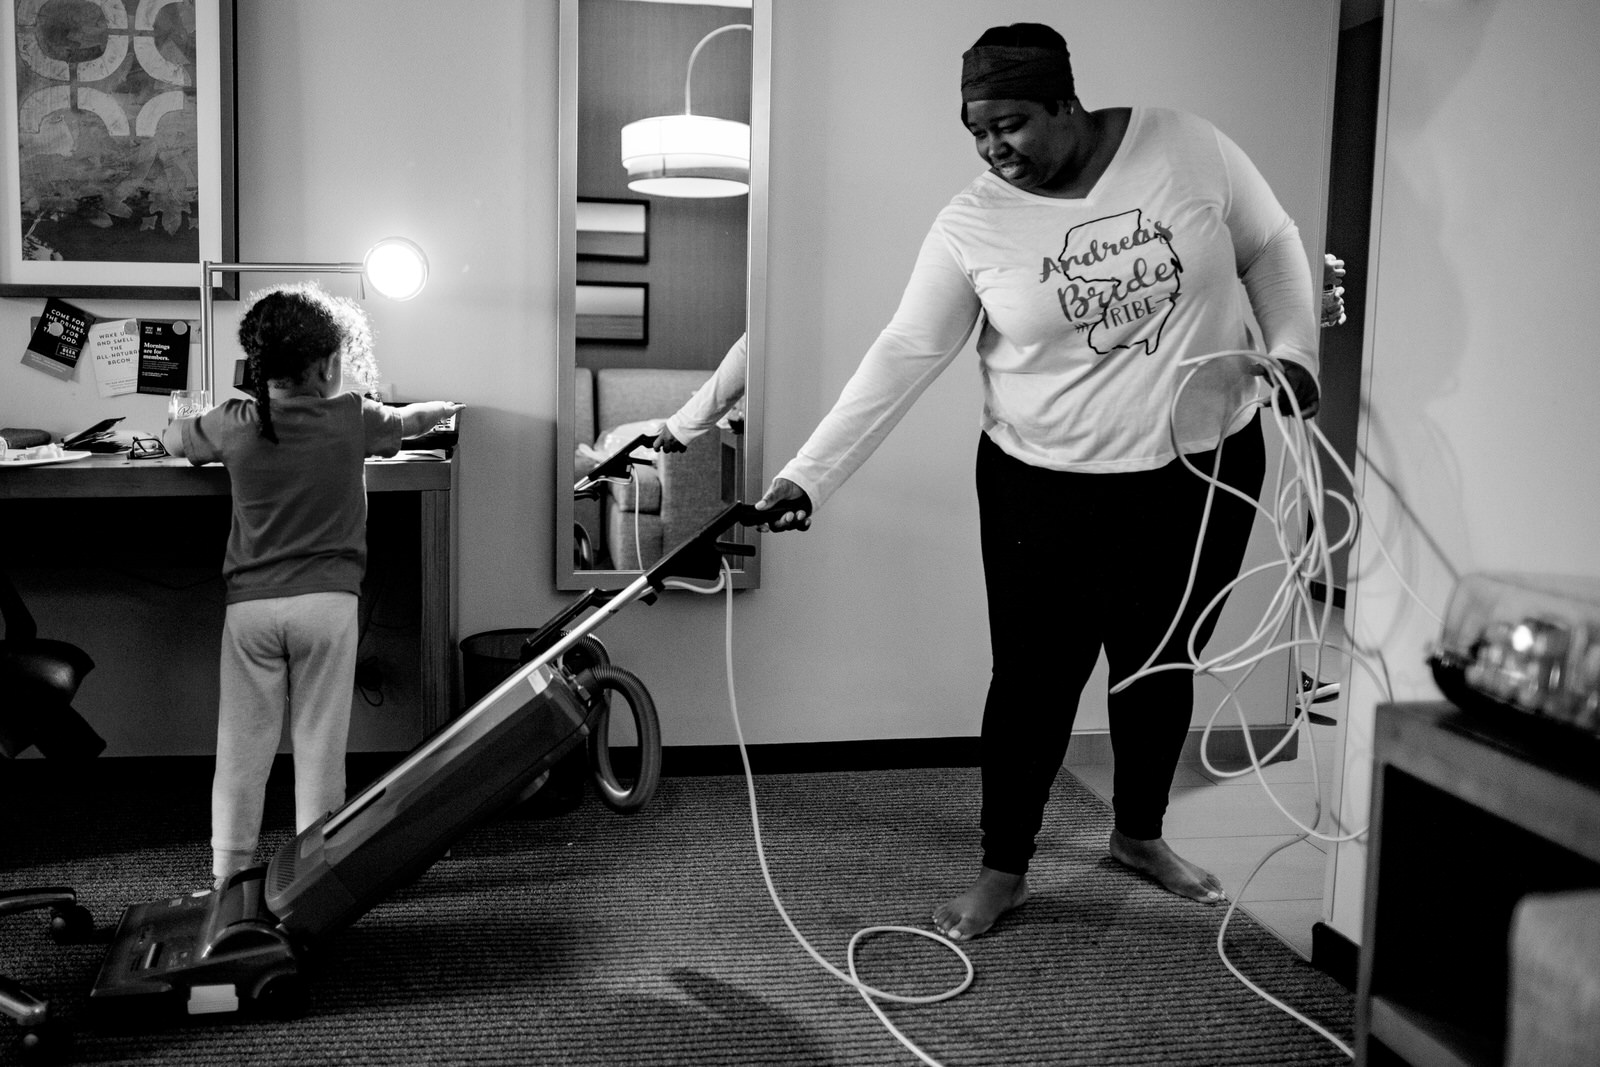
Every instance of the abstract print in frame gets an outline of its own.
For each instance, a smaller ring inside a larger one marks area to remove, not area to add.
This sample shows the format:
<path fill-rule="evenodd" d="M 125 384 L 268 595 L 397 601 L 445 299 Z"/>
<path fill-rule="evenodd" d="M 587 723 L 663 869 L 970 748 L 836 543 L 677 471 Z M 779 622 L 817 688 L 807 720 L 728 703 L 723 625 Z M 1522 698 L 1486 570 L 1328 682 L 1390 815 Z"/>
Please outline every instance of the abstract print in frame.
<path fill-rule="evenodd" d="M 236 154 L 234 124 L 234 0 L 0 0 L 0 31 L 14 58 L 14 77 L 4 78 L 0 146 L 0 296 L 94 296 L 136 298 L 193 298 L 198 292 L 201 260 L 230 261 L 237 259 Z M 225 296 L 236 297 L 237 278 L 231 276 Z"/>

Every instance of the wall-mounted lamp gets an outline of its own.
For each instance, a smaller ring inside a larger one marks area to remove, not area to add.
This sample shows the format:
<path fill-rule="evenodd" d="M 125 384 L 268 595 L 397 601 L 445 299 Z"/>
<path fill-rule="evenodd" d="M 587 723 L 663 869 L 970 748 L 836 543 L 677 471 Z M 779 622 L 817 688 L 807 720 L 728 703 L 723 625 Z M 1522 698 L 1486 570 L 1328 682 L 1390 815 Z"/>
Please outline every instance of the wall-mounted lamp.
<path fill-rule="evenodd" d="M 202 386 L 208 398 L 215 399 L 213 286 L 218 273 L 246 272 L 293 273 L 301 274 L 330 273 L 358 274 L 363 284 L 369 281 L 377 292 L 395 301 L 409 300 L 422 290 L 428 278 L 428 262 L 421 248 L 406 238 L 390 237 L 373 244 L 361 262 L 326 263 L 239 263 L 203 261 L 200 290 L 201 316 Z"/>
<path fill-rule="evenodd" d="M 750 152 L 750 129 L 747 123 L 692 114 L 691 87 L 694 62 L 702 48 L 717 35 L 734 30 L 754 31 L 749 24 L 728 24 L 711 31 L 697 43 L 690 56 L 685 81 L 685 107 L 682 115 L 657 116 L 630 122 L 621 129 L 621 158 L 629 176 L 629 188 L 637 192 L 666 196 L 707 198 L 741 195 L 749 192 Z"/>

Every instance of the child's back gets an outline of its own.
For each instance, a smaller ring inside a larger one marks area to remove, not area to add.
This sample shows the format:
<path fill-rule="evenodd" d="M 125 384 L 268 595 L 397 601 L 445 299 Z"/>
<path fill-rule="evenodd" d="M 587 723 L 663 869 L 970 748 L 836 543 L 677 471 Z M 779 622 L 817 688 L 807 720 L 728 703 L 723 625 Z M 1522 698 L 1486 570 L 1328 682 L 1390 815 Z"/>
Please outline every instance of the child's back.
<path fill-rule="evenodd" d="M 272 400 L 272 419 L 277 442 L 261 437 L 257 403 L 233 399 L 193 424 L 185 446 L 193 462 L 220 461 L 229 469 L 234 505 L 224 570 L 229 603 L 260 596 L 289 596 L 318 591 L 359 592 L 366 559 L 365 457 L 395 455 L 401 444 L 401 418 L 397 413 L 347 392 L 330 397 L 296 396 Z"/>

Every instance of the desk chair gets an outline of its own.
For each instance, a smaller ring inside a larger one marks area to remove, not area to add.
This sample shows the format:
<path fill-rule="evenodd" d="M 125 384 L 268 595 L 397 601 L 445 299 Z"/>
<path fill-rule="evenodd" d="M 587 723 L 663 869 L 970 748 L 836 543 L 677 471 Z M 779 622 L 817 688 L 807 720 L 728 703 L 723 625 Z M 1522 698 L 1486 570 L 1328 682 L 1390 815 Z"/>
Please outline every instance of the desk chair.
<path fill-rule="evenodd" d="M 0 612 L 6 628 L 0 642 L 0 754 L 11 759 L 32 746 L 51 759 L 78 762 L 99 755 L 106 743 L 70 705 L 82 681 L 94 665 L 90 656 L 67 642 L 38 638 L 36 623 L 6 575 L 0 571 Z M 95 926 L 88 911 L 76 903 L 75 891 L 62 887 L 34 887 L 0 891 L 0 916 L 23 911 L 50 909 L 50 935 L 62 943 L 91 933 Z M 25 1053 L 43 1054 L 51 1041 L 48 1003 L 0 973 L 0 1013 L 17 1021 L 22 1027 L 21 1045 Z"/>

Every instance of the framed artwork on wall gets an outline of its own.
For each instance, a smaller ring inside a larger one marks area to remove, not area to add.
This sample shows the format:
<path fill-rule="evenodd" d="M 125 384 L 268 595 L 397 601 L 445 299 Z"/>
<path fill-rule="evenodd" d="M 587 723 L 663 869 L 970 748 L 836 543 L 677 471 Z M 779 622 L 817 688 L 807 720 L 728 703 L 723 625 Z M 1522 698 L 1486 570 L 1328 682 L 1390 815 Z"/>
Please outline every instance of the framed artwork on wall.
<path fill-rule="evenodd" d="M 643 263 L 648 262 L 648 236 L 649 206 L 648 201 L 578 197 L 576 201 L 576 254 L 578 259 L 607 260 Z"/>
<path fill-rule="evenodd" d="M 0 0 L 0 39 L 17 62 L 4 76 L 0 108 L 0 296 L 88 296 L 156 299 L 193 298 L 199 290 L 201 262 L 238 260 L 235 116 L 235 0 L 99 0 L 95 3 L 54 3 L 37 0 Z M 237 277 L 231 275 L 219 295 L 237 298 Z"/>
<path fill-rule="evenodd" d="M 577 341 L 643 345 L 648 343 L 648 285 L 643 283 L 599 282 L 578 282 L 576 286 L 575 316 Z"/>

